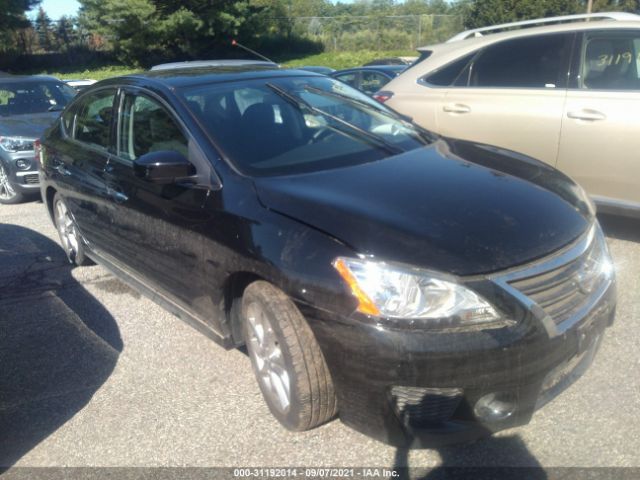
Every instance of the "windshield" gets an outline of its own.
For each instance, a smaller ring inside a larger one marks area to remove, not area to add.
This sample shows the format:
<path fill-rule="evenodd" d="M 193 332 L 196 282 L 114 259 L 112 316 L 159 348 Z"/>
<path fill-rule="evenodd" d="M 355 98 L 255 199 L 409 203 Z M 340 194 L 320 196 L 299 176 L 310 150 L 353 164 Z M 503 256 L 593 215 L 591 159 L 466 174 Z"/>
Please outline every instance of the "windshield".
<path fill-rule="evenodd" d="M 0 83 L 0 116 L 6 116 L 32 114 L 54 111 L 61 111 L 75 95 L 76 91 L 64 83 L 55 81 L 29 82 Z"/>
<path fill-rule="evenodd" d="M 341 82 L 325 77 L 287 77 L 191 87 L 181 91 L 186 103 L 214 139 L 216 143 L 241 172 L 254 176 L 268 176 L 309 172 L 349 166 L 373 161 L 424 146 L 432 141 L 429 134 L 401 118 L 385 107 Z"/>

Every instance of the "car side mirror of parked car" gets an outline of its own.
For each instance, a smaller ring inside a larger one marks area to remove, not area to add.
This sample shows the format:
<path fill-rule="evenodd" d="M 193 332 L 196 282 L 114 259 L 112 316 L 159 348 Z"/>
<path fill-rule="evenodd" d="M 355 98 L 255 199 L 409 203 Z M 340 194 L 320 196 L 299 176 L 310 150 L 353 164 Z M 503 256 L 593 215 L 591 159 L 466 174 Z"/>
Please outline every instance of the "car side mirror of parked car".
<path fill-rule="evenodd" d="M 195 175 L 196 171 L 194 165 L 190 163 L 184 155 L 178 152 L 166 150 L 168 151 L 160 151 L 150 152 L 141 156 L 134 161 L 134 169 L 136 176 L 144 179 L 150 182 L 160 184 L 171 184 Z"/>

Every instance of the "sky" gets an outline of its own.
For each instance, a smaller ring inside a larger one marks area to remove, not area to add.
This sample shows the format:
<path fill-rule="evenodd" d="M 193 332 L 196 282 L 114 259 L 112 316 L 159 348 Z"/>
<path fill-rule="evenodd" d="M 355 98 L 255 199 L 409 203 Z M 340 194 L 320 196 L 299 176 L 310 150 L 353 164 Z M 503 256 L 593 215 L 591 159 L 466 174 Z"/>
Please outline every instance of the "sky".
<path fill-rule="evenodd" d="M 42 0 L 41 5 L 47 14 L 51 19 L 56 20 L 65 15 L 76 16 L 80 4 L 75 0 Z M 31 12 L 29 16 L 31 17 L 35 17 L 37 13 L 37 7 L 36 10 Z"/>

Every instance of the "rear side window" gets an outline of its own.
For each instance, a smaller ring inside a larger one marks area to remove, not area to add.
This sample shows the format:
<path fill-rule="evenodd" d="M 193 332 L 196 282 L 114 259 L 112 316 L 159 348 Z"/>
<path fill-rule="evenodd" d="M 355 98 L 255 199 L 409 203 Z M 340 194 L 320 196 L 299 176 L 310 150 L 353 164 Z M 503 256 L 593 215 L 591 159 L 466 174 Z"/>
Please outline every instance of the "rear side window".
<path fill-rule="evenodd" d="M 354 73 L 348 73 L 337 76 L 335 78 L 355 88 L 358 88 L 357 81 L 357 73 L 353 72 Z"/>
<path fill-rule="evenodd" d="M 468 76 L 461 75 L 475 54 L 475 52 L 450 63 L 423 78 L 423 81 L 431 85 L 438 86 L 450 86 L 455 84 L 457 85 L 461 84 L 456 80 L 463 80 L 461 85 L 466 86 Z M 460 78 L 464 76 L 464 80 Z"/>
<path fill-rule="evenodd" d="M 527 37 L 504 41 L 488 47 L 479 54 L 471 68 L 469 86 L 476 87 L 522 88 L 565 88 L 567 79 L 568 65 L 568 54 L 571 43 L 572 34 L 555 34 L 550 35 Z"/>
<path fill-rule="evenodd" d="M 103 90 L 87 96 L 78 108 L 78 113 L 76 117 L 75 128 L 72 137 L 79 141 L 104 150 L 108 150 L 110 139 L 110 135 L 111 121 L 113 117 L 113 106 L 116 93 L 115 90 Z"/>
<path fill-rule="evenodd" d="M 583 88 L 605 90 L 640 90 L 640 31 L 626 32 L 615 32 L 600 32 L 586 33 L 583 46 L 581 79 Z"/>
<path fill-rule="evenodd" d="M 361 74 L 361 89 L 365 94 L 371 95 L 378 91 L 391 80 L 386 76 L 380 73 L 376 72 L 371 72 L 363 71 Z"/>

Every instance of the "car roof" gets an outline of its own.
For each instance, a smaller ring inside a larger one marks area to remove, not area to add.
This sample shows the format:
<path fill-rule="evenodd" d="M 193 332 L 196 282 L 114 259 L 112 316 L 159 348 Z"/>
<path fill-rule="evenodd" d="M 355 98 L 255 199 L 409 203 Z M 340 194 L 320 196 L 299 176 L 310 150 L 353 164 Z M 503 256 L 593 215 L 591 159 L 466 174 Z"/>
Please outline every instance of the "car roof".
<path fill-rule="evenodd" d="M 273 78 L 298 76 L 321 77 L 325 76 L 312 72 L 293 69 L 283 69 L 276 66 L 272 66 L 266 65 L 215 66 L 191 68 L 176 68 L 150 71 L 111 78 L 93 85 L 101 85 L 118 84 L 124 81 L 134 83 L 161 84 L 171 88 L 177 88 L 207 84 L 256 79 L 261 78 Z"/>
<path fill-rule="evenodd" d="M 41 75 L 27 76 L 6 74 L 8 75 L 0 75 L 0 83 L 30 82 L 28 83 L 35 82 L 48 81 L 52 81 L 61 82 L 58 78 L 51 76 Z"/>
<path fill-rule="evenodd" d="M 345 73 L 353 71 L 380 71 L 390 73 L 399 73 L 403 71 L 407 68 L 407 65 L 377 65 L 373 66 L 362 66 L 349 68 L 332 72 L 332 75 L 336 74 Z"/>
<path fill-rule="evenodd" d="M 151 67 L 151 71 L 185 68 L 195 68 L 217 66 L 233 66 L 256 65 L 268 66 L 273 67 L 278 65 L 273 62 L 269 62 L 261 60 L 245 59 L 218 59 L 216 60 L 204 60 L 188 61 L 167 63 L 156 65 Z"/>
<path fill-rule="evenodd" d="M 580 31 L 610 29 L 628 29 L 632 28 L 636 29 L 640 29 L 640 21 L 635 21 L 595 20 L 597 21 L 579 22 L 574 22 L 524 28 L 496 33 L 490 33 L 482 36 L 469 38 L 462 40 L 457 40 L 439 44 L 430 45 L 418 48 L 418 51 L 431 51 L 435 53 L 442 53 L 455 50 L 466 49 L 470 50 L 505 39 L 524 37 L 549 33 L 562 33 Z"/>

